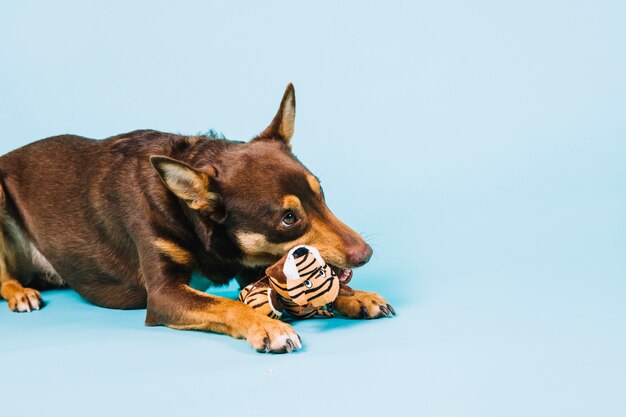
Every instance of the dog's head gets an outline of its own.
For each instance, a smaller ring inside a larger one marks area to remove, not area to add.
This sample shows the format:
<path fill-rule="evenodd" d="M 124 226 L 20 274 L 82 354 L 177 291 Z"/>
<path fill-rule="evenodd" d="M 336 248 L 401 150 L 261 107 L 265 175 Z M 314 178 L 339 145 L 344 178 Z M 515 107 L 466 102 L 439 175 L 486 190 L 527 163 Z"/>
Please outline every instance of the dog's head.
<path fill-rule="evenodd" d="M 194 168 L 182 162 L 160 157 L 153 158 L 152 162 L 166 185 L 193 210 L 203 213 L 204 217 L 223 225 L 229 235 L 236 241 L 242 252 L 241 264 L 249 267 L 266 266 L 277 261 L 294 246 L 307 245 L 317 248 L 324 260 L 349 275 L 349 269 L 363 265 L 371 258 L 372 250 L 362 237 L 335 217 L 326 204 L 320 181 L 292 154 L 290 141 L 293 135 L 295 118 L 295 92 L 291 83 L 287 88 L 276 115 L 268 127 L 250 142 L 224 147 L 221 152 L 210 155 L 202 166 Z"/>

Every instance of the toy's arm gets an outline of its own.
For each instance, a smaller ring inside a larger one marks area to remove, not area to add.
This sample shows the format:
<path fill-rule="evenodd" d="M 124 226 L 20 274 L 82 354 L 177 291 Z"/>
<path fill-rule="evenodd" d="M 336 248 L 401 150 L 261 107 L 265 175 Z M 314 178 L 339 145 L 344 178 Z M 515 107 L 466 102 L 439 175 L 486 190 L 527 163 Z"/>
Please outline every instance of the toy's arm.
<path fill-rule="evenodd" d="M 267 314 L 272 318 L 281 319 L 282 317 L 284 307 L 278 294 L 274 289 L 270 286 L 268 290 L 268 304 L 271 310 L 271 314 Z"/>
<path fill-rule="evenodd" d="M 270 286 L 268 278 L 266 277 L 242 289 L 239 296 L 239 300 L 259 312 L 272 318 L 279 319 L 282 317 L 283 306 L 275 290 Z"/>

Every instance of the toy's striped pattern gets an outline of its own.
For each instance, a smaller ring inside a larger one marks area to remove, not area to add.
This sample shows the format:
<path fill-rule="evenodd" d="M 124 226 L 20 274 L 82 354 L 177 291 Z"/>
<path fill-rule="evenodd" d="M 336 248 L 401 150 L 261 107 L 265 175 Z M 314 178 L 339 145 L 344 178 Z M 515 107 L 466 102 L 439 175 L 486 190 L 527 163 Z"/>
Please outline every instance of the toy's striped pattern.
<path fill-rule="evenodd" d="M 273 318 L 281 318 L 283 310 L 298 318 L 307 318 L 317 315 L 333 317 L 332 309 L 326 303 L 335 298 L 339 288 L 339 281 L 332 268 L 323 261 L 315 249 L 311 250 L 307 247 L 298 247 L 289 254 L 293 257 L 290 261 L 290 276 L 285 281 L 275 277 L 265 277 L 259 281 L 244 288 L 239 295 L 239 300 Z"/>
<path fill-rule="evenodd" d="M 271 318 L 278 319 L 282 318 L 282 307 L 274 305 L 275 301 L 278 298 L 271 293 L 275 291 L 270 286 L 266 278 L 265 278 L 257 282 L 249 285 L 242 290 L 239 295 L 239 301 L 243 302 L 253 308 L 267 315 Z"/>
<path fill-rule="evenodd" d="M 299 276 L 298 280 L 289 279 L 286 283 L 281 283 L 276 277 L 269 277 L 272 285 L 276 290 L 282 299 L 294 301 L 290 304 L 298 305 L 311 304 L 320 306 L 314 301 L 323 296 L 333 289 L 333 287 L 338 287 L 336 276 L 328 265 L 315 256 L 311 251 L 301 248 L 303 250 L 294 251 L 294 258 Z"/>
<path fill-rule="evenodd" d="M 300 306 L 288 300 L 282 300 L 284 310 L 293 316 L 303 319 L 306 319 L 317 315 L 321 316 L 330 317 L 335 317 L 330 306 L 316 307 L 304 306 Z"/>

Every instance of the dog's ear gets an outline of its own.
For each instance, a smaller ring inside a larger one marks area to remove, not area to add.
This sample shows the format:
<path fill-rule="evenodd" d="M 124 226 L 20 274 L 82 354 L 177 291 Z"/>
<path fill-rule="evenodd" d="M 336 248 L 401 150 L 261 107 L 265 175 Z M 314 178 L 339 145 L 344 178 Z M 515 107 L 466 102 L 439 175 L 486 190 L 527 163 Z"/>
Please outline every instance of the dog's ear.
<path fill-rule="evenodd" d="M 185 201 L 188 206 L 192 209 L 210 214 L 213 219 L 219 222 L 223 219 L 223 209 L 219 195 L 211 190 L 211 183 L 216 174 L 216 169 L 210 166 L 206 167 L 201 171 L 195 169 L 183 162 L 178 160 L 163 156 L 151 156 L 150 161 L 153 167 L 167 188 L 179 198 Z"/>
<path fill-rule="evenodd" d="M 293 84 L 289 83 L 280 104 L 279 110 L 269 126 L 260 134 L 255 138 L 260 140 L 265 139 L 275 139 L 284 141 L 288 145 L 294 132 L 296 105 L 295 98 L 295 90 Z"/>

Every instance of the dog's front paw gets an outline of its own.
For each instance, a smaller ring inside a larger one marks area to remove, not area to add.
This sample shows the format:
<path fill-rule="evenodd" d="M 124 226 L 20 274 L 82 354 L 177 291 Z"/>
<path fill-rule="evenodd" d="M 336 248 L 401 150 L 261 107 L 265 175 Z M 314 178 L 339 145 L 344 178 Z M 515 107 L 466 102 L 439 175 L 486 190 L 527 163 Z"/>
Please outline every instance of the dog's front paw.
<path fill-rule="evenodd" d="M 290 325 L 268 317 L 261 316 L 250 328 L 246 337 L 248 341 L 258 352 L 289 353 L 302 347 L 301 340 L 295 331 Z"/>
<path fill-rule="evenodd" d="M 379 318 L 391 315 L 396 315 L 395 311 L 392 306 L 387 303 L 386 300 L 376 293 L 372 292 L 354 290 L 354 295 L 341 295 L 337 297 L 333 304 L 334 310 L 350 318 L 359 319 Z"/>
<path fill-rule="evenodd" d="M 39 291 L 29 288 L 22 288 L 14 292 L 8 299 L 8 305 L 10 310 L 14 312 L 30 312 L 33 310 L 38 310 L 44 305 Z"/>

